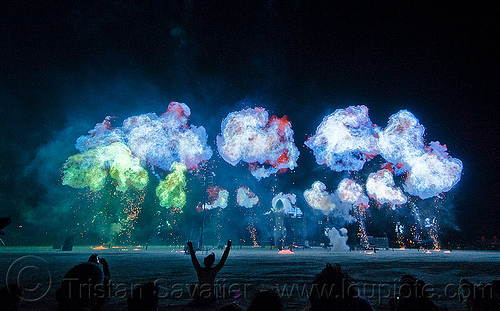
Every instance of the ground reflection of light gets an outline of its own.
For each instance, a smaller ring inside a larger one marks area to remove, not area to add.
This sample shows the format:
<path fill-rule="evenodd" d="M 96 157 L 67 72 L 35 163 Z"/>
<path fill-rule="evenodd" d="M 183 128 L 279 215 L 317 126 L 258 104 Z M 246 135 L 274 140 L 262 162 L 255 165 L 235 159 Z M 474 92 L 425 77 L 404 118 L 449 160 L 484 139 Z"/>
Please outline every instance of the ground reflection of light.
<path fill-rule="evenodd" d="M 277 253 L 281 254 L 293 254 L 295 253 L 291 251 L 287 249 L 288 250 L 282 250 Z"/>
<path fill-rule="evenodd" d="M 442 253 L 446 254 L 450 254 L 452 252 L 448 250 L 449 251 L 445 251 Z"/>
<path fill-rule="evenodd" d="M 109 249 L 107 248 L 102 245 L 99 246 L 91 248 L 95 250 L 102 250 Z"/>

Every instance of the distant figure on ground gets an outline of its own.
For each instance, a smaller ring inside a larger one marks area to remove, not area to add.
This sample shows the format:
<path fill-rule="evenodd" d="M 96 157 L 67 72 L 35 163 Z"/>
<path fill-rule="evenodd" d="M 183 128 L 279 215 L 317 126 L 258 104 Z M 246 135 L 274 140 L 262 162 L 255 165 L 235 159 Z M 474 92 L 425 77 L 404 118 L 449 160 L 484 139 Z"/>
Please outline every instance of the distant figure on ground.
<path fill-rule="evenodd" d="M 96 254 L 92 254 L 87 262 L 72 267 L 65 275 L 60 287 L 56 293 L 56 299 L 58 303 L 58 310 L 62 311 L 91 310 L 100 310 L 110 297 L 110 276 L 108 264 L 104 258 L 99 258 Z M 103 266 L 103 270 L 99 265 L 99 262 Z"/>
<path fill-rule="evenodd" d="M 23 291 L 22 287 L 17 284 L 8 284 L 0 288 L 0 311 L 17 311 L 23 295 Z"/>
<path fill-rule="evenodd" d="M 437 311 L 441 309 L 433 303 L 430 299 L 428 294 L 426 291 L 426 283 L 422 280 L 416 278 L 410 275 L 404 275 L 400 281 L 399 295 L 394 299 L 394 298 L 389 301 L 391 311 Z"/>
<path fill-rule="evenodd" d="M 134 289 L 127 301 L 129 311 L 157 311 L 159 306 L 158 296 L 159 286 L 152 282 L 148 282 Z"/>
<path fill-rule="evenodd" d="M 246 311 L 284 311 L 285 309 L 284 305 L 281 298 L 277 292 L 273 290 L 262 290 L 255 292 L 248 307 Z"/>
<path fill-rule="evenodd" d="M 311 306 L 309 311 L 325 311 L 329 310 L 348 311 L 373 311 L 373 309 L 369 302 L 358 294 L 358 292 L 352 284 L 351 286 L 351 280 L 345 270 L 342 270 L 339 264 L 332 265 L 328 262 L 325 268 L 314 278 L 309 298 Z"/>
<path fill-rule="evenodd" d="M 464 306 L 466 311 L 500 311 L 500 280 L 495 280 L 490 283 L 486 284 L 482 283 L 478 284 L 473 284 L 465 279 L 460 280 L 459 296 L 459 300 Z"/>
<path fill-rule="evenodd" d="M 215 254 L 213 253 L 207 256 L 204 260 L 204 267 L 201 267 L 196 257 L 192 244 L 189 240 L 187 244 L 190 253 L 192 262 L 197 274 L 198 280 L 198 287 L 194 286 L 192 288 L 193 299 L 189 304 L 190 306 L 201 307 L 206 307 L 212 305 L 216 300 L 214 285 L 216 276 L 223 266 L 228 257 L 231 246 L 231 241 L 228 239 L 226 248 L 219 263 L 216 266 L 212 267 L 215 261 Z"/>

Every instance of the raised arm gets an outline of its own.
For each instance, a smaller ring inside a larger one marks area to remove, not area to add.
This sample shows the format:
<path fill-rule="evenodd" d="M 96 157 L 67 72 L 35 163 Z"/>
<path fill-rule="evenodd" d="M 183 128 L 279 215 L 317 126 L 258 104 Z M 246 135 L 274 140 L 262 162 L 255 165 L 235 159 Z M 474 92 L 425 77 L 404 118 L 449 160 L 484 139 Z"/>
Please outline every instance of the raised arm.
<path fill-rule="evenodd" d="M 192 263 L 197 273 L 200 271 L 201 267 L 195 255 L 195 250 L 194 252 L 193 246 L 191 241 L 189 241 L 188 240 L 187 245 L 189 248 L 189 252 L 191 257 Z"/>
<path fill-rule="evenodd" d="M 228 240 L 227 242 L 227 246 L 223 254 L 221 259 L 217 265 L 213 268 L 217 271 L 219 271 L 223 266 L 228 257 L 232 243 L 231 240 Z"/>

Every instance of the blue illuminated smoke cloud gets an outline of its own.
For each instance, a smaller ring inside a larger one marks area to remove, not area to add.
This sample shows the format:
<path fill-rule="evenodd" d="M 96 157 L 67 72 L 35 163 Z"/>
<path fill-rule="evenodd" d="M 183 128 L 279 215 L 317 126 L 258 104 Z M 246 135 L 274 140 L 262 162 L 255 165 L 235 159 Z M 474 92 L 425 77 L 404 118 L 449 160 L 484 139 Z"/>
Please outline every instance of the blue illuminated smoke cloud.
<path fill-rule="evenodd" d="M 424 199 L 437 196 L 452 189 L 460 180 L 463 167 L 462 163 L 459 159 L 453 158 L 448 154 L 446 145 L 442 145 L 436 141 L 426 145 L 423 138 L 425 129 L 411 112 L 403 109 L 390 117 L 386 128 L 382 129 L 371 122 L 368 115 L 368 108 L 364 106 L 351 106 L 345 109 L 338 109 L 330 115 L 325 117 L 317 129 L 315 134 L 305 142 L 306 146 L 312 149 L 318 164 L 326 165 L 335 171 L 360 171 L 366 163 L 378 155 L 382 156 L 387 162 L 384 166 L 388 171 L 374 173 L 368 181 L 367 186 L 369 194 L 381 203 L 403 204 L 407 200 L 400 189 L 394 187 L 393 175 L 397 176 L 406 173 L 406 178 L 402 187 L 407 193 Z"/>

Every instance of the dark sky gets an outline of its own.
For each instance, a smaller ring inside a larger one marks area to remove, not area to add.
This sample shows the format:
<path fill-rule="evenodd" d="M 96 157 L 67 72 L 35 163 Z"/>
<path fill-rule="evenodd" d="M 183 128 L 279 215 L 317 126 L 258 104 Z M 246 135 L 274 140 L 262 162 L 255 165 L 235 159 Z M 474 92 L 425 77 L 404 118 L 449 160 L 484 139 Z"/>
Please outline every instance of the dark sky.
<path fill-rule="evenodd" d="M 500 236 L 498 161 L 499 130 L 496 106 L 498 102 L 497 82 L 500 3 L 494 1 L 458 3 L 449 6 L 438 4 L 402 4 L 396 1 L 383 4 L 324 1 L 115 1 L 3 1 L 0 10 L 0 96 L 2 121 L 0 127 L 0 216 L 13 216 L 20 225 L 23 216 L 37 210 L 41 200 L 51 200 L 44 178 L 57 178 L 61 163 L 46 150 L 59 150 L 63 160 L 74 152 L 74 141 L 107 115 L 117 116 L 121 120 L 131 115 L 150 112 L 162 113 L 170 100 L 185 102 L 192 110 L 191 123 L 206 127 L 211 144 L 220 130 L 220 121 L 230 112 L 245 107 L 241 103 L 263 106 L 278 116 L 286 115 L 292 121 L 296 144 L 300 146 L 302 175 L 316 168 L 315 160 L 302 143 L 315 129 L 324 116 L 339 108 L 362 104 L 369 106 L 372 122 L 384 127 L 389 116 L 402 109 L 412 111 L 426 128 L 426 139 L 446 143 L 451 155 L 462 160 L 464 165 L 462 181 L 447 195 L 461 230 L 456 235 L 467 239 Z"/>

